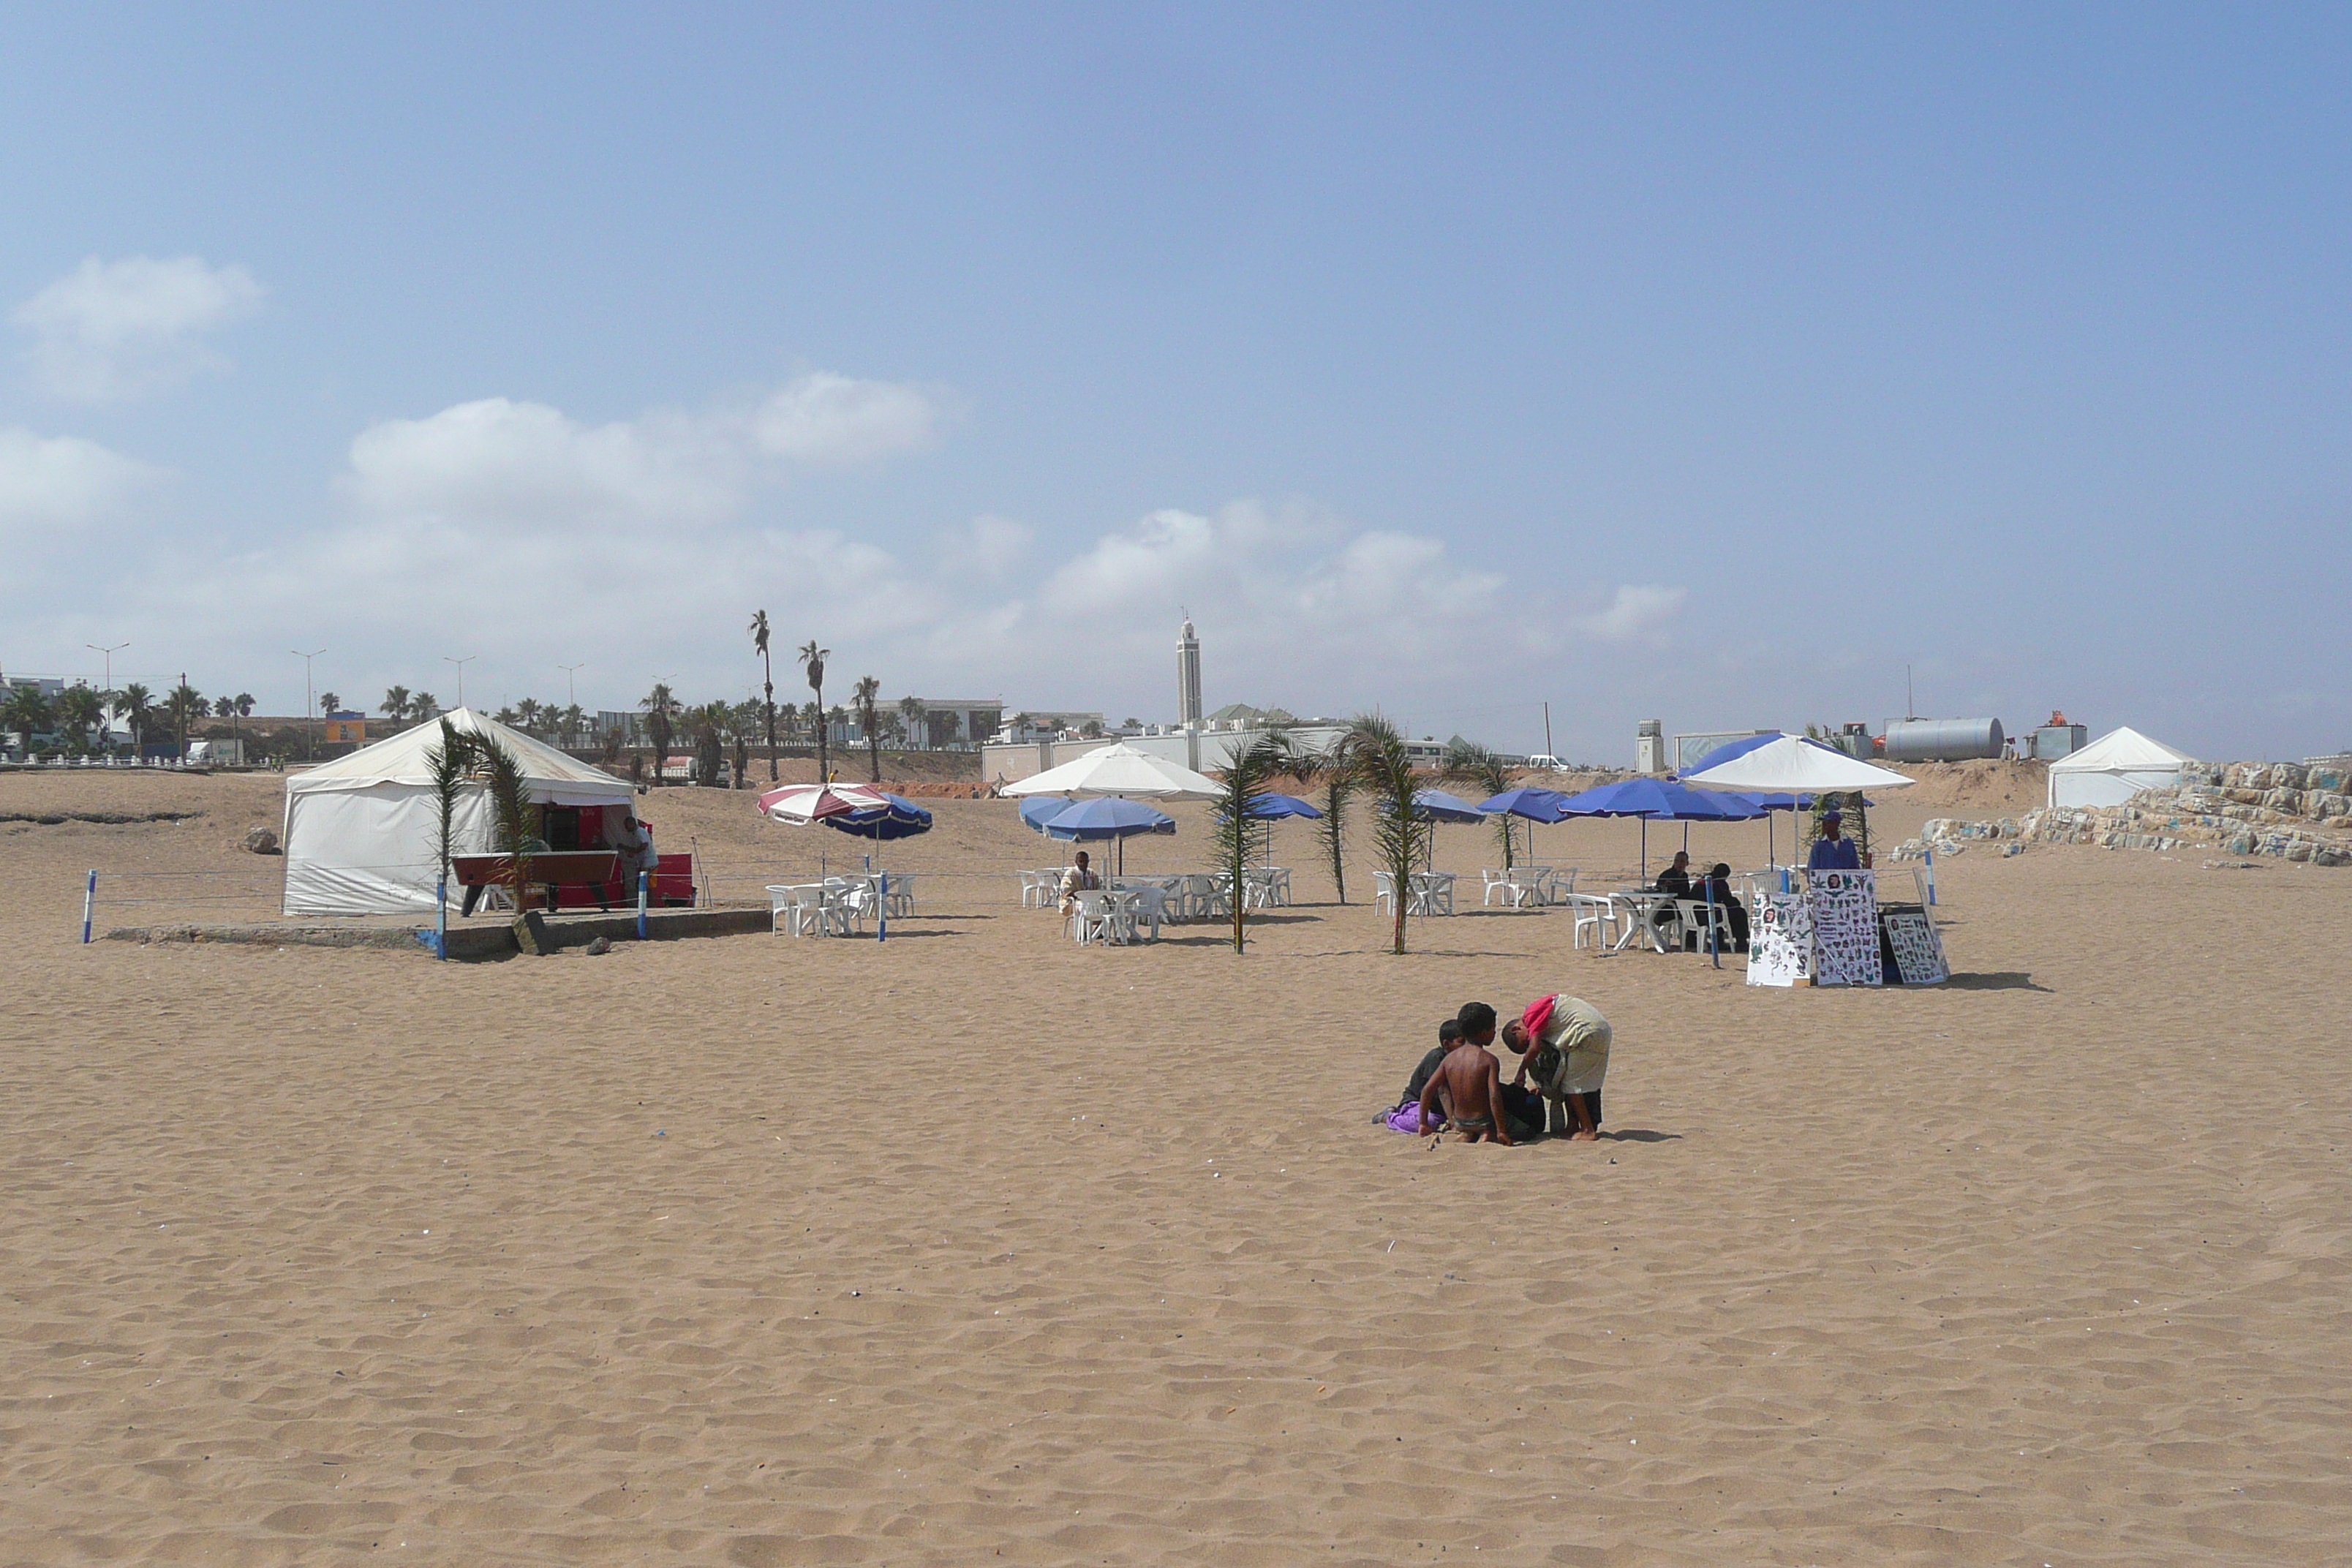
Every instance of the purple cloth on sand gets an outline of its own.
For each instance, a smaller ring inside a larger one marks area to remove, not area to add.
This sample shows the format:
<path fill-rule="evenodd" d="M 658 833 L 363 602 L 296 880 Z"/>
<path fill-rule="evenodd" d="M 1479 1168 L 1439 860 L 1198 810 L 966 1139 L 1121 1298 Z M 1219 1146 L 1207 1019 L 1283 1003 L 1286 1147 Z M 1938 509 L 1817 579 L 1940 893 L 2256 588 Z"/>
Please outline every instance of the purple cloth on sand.
<path fill-rule="evenodd" d="M 1387 1122 L 1391 1131 L 1417 1136 L 1420 1130 L 1420 1107 L 1418 1101 L 1399 1107 L 1388 1113 Z M 1444 1128 L 1444 1121 L 1443 1115 L 1433 1111 L 1432 1120 L 1433 1131 Z"/>

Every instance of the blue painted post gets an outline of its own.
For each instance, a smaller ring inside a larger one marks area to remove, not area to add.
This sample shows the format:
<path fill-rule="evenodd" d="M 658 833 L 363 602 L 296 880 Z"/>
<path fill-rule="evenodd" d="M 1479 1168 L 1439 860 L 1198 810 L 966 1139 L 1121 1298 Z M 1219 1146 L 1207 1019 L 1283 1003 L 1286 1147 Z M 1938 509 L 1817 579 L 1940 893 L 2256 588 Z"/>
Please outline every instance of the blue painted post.
<path fill-rule="evenodd" d="M 95 890 L 98 874 L 95 868 L 90 868 L 88 873 L 86 886 L 81 940 L 84 945 L 89 944 L 92 939 L 92 923 Z"/>
<path fill-rule="evenodd" d="M 446 878 L 445 873 L 436 882 L 436 959 L 446 961 Z"/>
<path fill-rule="evenodd" d="M 649 873 L 644 869 L 639 869 L 637 881 L 636 938 L 641 941 L 646 940 L 647 935 L 647 924 L 646 916 Z"/>
<path fill-rule="evenodd" d="M 888 891 L 887 870 L 880 874 L 878 881 L 878 896 L 877 942 L 887 941 Z"/>
<path fill-rule="evenodd" d="M 1933 908 L 1937 902 L 1933 850 L 1929 847 L 1923 852 L 1925 874 L 1925 903 Z"/>
<path fill-rule="evenodd" d="M 1713 879 L 1711 875 L 1705 883 L 1706 900 L 1708 915 L 1708 939 L 1711 960 L 1714 968 L 1720 969 L 1720 934 L 1716 917 L 1716 907 L 1713 897 Z"/>

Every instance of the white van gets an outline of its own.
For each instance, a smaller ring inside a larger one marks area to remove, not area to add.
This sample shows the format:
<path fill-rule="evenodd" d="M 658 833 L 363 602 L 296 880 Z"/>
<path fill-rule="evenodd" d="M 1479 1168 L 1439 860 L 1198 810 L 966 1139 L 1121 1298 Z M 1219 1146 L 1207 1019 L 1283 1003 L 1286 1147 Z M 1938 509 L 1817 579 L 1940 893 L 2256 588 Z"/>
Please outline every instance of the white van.
<path fill-rule="evenodd" d="M 1556 757 L 1549 754 L 1538 753 L 1528 758 L 1527 765 L 1531 769 L 1559 773 L 1569 771 L 1567 764 Z"/>

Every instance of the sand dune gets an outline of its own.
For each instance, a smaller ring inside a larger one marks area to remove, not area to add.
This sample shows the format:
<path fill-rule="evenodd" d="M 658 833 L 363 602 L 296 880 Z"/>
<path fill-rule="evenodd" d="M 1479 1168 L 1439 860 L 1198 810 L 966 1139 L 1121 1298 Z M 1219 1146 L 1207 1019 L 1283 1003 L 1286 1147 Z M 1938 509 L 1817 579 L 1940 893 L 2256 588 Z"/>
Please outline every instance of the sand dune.
<path fill-rule="evenodd" d="M 161 910 L 267 913 L 271 866 L 235 847 L 247 824 L 276 817 L 273 780 L 0 777 L 0 813 L 201 811 L 184 823 L 2 823 L 10 984 L 0 1035 L 0 1563 L 308 1563 L 375 1551 L 442 1563 L 2337 1563 L 2347 1554 L 2352 1415 L 2346 872 L 2053 847 L 1943 867 L 1956 984 L 1930 992 L 1752 991 L 1697 958 L 1573 954 L 1559 915 L 1481 910 L 1414 925 L 1408 957 L 1383 954 L 1384 920 L 1335 904 L 1298 826 L 1277 841 L 1309 904 L 1258 924 L 1245 957 L 1190 927 L 1152 949 L 1078 951 L 1016 901 L 1009 868 L 1058 858 L 1000 803 L 938 801 L 939 831 L 888 851 L 920 878 L 922 910 L 885 944 L 739 937 L 467 966 L 389 952 L 73 942 L 84 868 L 101 868 L 101 928 Z M 1454 1005 L 1566 989 L 1594 999 L 1617 1023 L 1608 1142 L 1502 1150 L 1411 1140 L 1369 1125 Z M 665 848 L 698 839 L 726 892 L 839 861 L 847 841 L 752 822 L 741 796 L 666 790 L 650 803 Z M 1633 866 L 1636 830 L 1609 823 L 1542 830 L 1538 847 L 1596 879 Z M 1177 837 L 1131 847 L 1130 866 L 1184 867 L 1204 852 L 1197 811 Z M 1695 832 L 1702 856 L 1760 860 L 1760 826 Z M 1475 872 L 1492 839 L 1469 827 L 1441 834 L 1440 864 Z M 1944 801 L 1890 802 L 1880 831 L 1906 835 Z"/>

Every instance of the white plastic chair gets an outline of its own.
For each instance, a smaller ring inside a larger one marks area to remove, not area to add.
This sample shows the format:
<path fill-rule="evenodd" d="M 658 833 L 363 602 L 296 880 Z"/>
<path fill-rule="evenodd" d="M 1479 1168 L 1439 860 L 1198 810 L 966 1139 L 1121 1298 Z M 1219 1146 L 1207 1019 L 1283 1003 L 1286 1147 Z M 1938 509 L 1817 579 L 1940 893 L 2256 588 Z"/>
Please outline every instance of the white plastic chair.
<path fill-rule="evenodd" d="M 1133 889 L 1127 924 L 1130 938 L 1137 938 L 1140 927 L 1148 926 L 1150 941 L 1157 942 L 1160 936 L 1160 928 L 1168 897 L 1164 889 L 1155 886 L 1144 886 Z"/>
<path fill-rule="evenodd" d="M 1715 951 L 1727 953 L 1732 951 L 1733 939 L 1727 912 L 1723 906 L 1696 900 L 1678 899 L 1675 903 L 1681 931 L 1685 939 L 1696 938 L 1697 951 L 1703 953 L 1709 952 L 1709 934 L 1711 930 L 1717 944 Z"/>
<path fill-rule="evenodd" d="M 1097 889 L 1076 893 L 1072 901 L 1070 930 L 1074 940 L 1080 945 L 1124 942 L 1116 907 L 1107 892 Z"/>
<path fill-rule="evenodd" d="M 1423 872 L 1415 874 L 1409 879 L 1410 912 L 1418 916 L 1451 915 L 1454 914 L 1454 873 Z"/>
<path fill-rule="evenodd" d="M 1517 907 L 1519 896 L 1510 871 L 1485 867 L 1481 871 L 1483 893 L 1482 907 L 1493 905 L 1498 893 L 1502 895 L 1507 907 Z"/>
<path fill-rule="evenodd" d="M 887 878 L 887 912 L 894 917 L 911 915 L 915 907 L 915 875 L 908 873 L 889 873 Z"/>
<path fill-rule="evenodd" d="M 1022 869 L 1017 872 L 1021 884 L 1021 904 L 1024 909 L 1044 908 L 1041 899 L 1043 889 L 1039 872 L 1033 869 Z"/>
<path fill-rule="evenodd" d="M 1376 906 L 1384 904 L 1392 915 L 1397 903 L 1397 892 L 1392 873 L 1384 870 L 1375 872 L 1376 894 Z"/>
<path fill-rule="evenodd" d="M 1619 915 L 1614 900 L 1605 896 L 1570 894 L 1563 900 L 1572 914 L 1572 946 L 1577 949 L 1586 947 L 1588 933 L 1594 946 L 1601 952 L 1614 952 Z"/>

